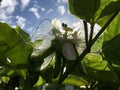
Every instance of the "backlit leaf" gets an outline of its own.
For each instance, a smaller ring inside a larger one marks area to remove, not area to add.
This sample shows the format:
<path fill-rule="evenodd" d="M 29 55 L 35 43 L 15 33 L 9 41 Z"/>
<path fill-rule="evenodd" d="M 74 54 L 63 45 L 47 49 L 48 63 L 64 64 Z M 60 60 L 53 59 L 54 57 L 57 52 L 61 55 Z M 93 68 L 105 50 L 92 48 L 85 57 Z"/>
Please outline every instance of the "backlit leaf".
<path fill-rule="evenodd" d="M 28 63 L 28 58 L 31 53 L 32 49 L 31 45 L 29 45 L 25 42 L 23 38 L 21 38 L 20 34 L 18 34 L 14 28 L 12 28 L 8 25 L 4 23 L 0 23 L 0 42 L 2 42 L 6 43 L 6 46 L 7 44 L 9 48 L 8 48 L 6 52 L 3 53 L 7 56 L 5 57 L 8 57 L 14 65 Z"/>
<path fill-rule="evenodd" d="M 120 10 L 119 3 L 120 5 L 120 1 L 118 0 L 86 0 L 88 1 L 84 0 L 69 0 L 69 9 L 71 13 L 80 18 L 86 20 L 86 21 L 91 23 L 94 22 L 99 21 L 97 20 L 107 15 L 109 15 L 119 10 Z"/>

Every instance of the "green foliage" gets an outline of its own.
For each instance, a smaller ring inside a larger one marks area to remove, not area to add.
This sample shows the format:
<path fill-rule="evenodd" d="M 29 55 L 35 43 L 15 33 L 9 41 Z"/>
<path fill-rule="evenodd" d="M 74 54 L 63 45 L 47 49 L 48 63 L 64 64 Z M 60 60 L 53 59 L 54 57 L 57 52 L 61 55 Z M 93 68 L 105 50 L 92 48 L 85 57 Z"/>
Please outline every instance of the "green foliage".
<path fill-rule="evenodd" d="M 101 18 L 105 16 L 109 15 L 115 12 L 115 11 L 119 11 L 120 9 L 119 4 L 120 6 L 120 1 L 118 0 L 87 0 L 89 1 L 83 0 L 68 0 L 69 2 L 69 6 L 70 12 L 78 17 L 87 21 L 88 22 L 93 23 L 97 21 Z"/>
<path fill-rule="evenodd" d="M 24 31 L 18 26 L 15 28 L 10 27 L 7 23 L 0 23 L 0 74 L 1 78 L 0 88 L 2 90 L 6 90 L 6 88 L 10 90 L 15 90 L 15 87 L 17 87 L 21 90 L 66 90 L 66 87 L 68 84 L 77 87 L 81 90 L 119 90 L 120 86 L 120 27 L 119 29 L 120 23 L 120 16 L 119 12 L 120 8 L 120 0 L 87 0 L 89 1 L 83 0 L 68 0 L 70 12 L 79 18 L 84 20 L 85 32 L 85 44 L 78 38 L 82 38 L 78 35 L 77 37 L 78 31 L 74 32 L 74 30 L 66 24 L 62 24 L 58 19 L 52 20 L 53 27 L 52 31 L 55 38 L 51 42 L 51 46 L 46 49 L 46 50 L 38 52 L 37 49 L 41 44 L 43 40 L 38 40 L 31 42 L 29 34 Z M 94 26 L 97 22 L 101 26 L 101 30 L 93 37 L 94 30 Z M 86 45 L 83 51 L 79 51 L 77 44 L 81 45 Z M 90 23 L 90 31 L 87 30 L 87 23 Z M 58 29 L 62 28 L 64 32 L 62 32 Z M 84 86 L 85 88 L 81 88 L 80 86 Z M 56 25 L 60 23 L 61 25 Z"/>
<path fill-rule="evenodd" d="M 64 84 L 66 84 L 78 86 L 88 85 L 88 82 L 82 78 L 78 76 L 74 75 L 69 75 L 65 80 L 63 83 Z"/>
<path fill-rule="evenodd" d="M 110 60 L 111 63 L 118 64 L 119 66 L 120 62 L 119 60 L 120 56 L 120 50 L 119 52 L 120 46 L 120 35 L 117 36 L 112 39 L 112 40 L 104 42 L 103 45 L 102 49 L 103 47 L 103 52 L 108 60 Z M 113 49 L 113 47 L 114 47 L 114 48 Z"/>
<path fill-rule="evenodd" d="M 15 32 L 18 30 L 16 28 L 16 30 L 12 28 L 6 24 L 2 23 L 0 23 L 0 40 L 1 44 L 3 41 L 3 44 L 7 44 L 5 45 L 7 50 L 3 53 L 1 54 L 4 54 L 9 60 L 10 58 L 11 64 L 17 65 L 20 64 L 26 64 L 29 56 L 30 55 L 32 51 L 32 47 L 31 45 L 26 43 L 25 40 L 26 38 L 22 36 L 24 35 L 19 32 Z M 15 36 L 14 37 L 14 38 L 11 37 Z"/>
<path fill-rule="evenodd" d="M 46 83 L 48 84 L 44 84 L 39 87 L 38 87 L 31 89 L 28 90 L 65 90 L 64 86 L 58 85 L 60 84 L 50 83 L 52 84 Z"/>
<path fill-rule="evenodd" d="M 1 44 L 0 49 L 1 47 L 0 56 L 0 60 L 3 72 L 4 73 L 0 73 L 6 76 L 11 75 L 14 73 L 15 70 L 17 74 L 18 72 L 21 76 L 22 74 L 22 77 L 25 77 L 27 69 L 26 69 L 28 63 L 28 59 L 31 54 L 32 50 L 32 46 L 25 41 L 25 38 L 27 41 L 27 38 L 30 38 L 29 35 L 18 27 L 16 29 L 12 28 L 6 24 L 4 23 L 0 23 L 0 40 Z M 24 66 L 25 68 L 21 67 Z M 25 36 L 27 37 L 24 37 Z M 29 41 L 30 43 L 30 40 Z"/>
<path fill-rule="evenodd" d="M 103 35 L 103 41 L 108 41 L 115 37 L 116 36 L 120 34 L 120 28 L 118 28 L 120 25 L 119 20 L 120 22 L 120 14 L 118 15 L 117 15 L 115 19 L 111 22 L 110 26 L 106 28 L 106 30 Z M 103 25 L 105 23 L 100 23 L 100 25 Z M 107 21 L 107 20 L 106 19 L 106 21 Z"/>
<path fill-rule="evenodd" d="M 89 22 L 93 22 L 92 21 L 95 17 L 95 13 L 96 13 L 100 6 L 100 0 L 87 0 L 89 1 L 83 0 L 75 0 L 77 1 L 73 0 L 69 0 L 69 4 L 70 12 L 75 15 L 79 17 L 80 18 L 84 19 Z"/>
<path fill-rule="evenodd" d="M 85 68 L 85 71 L 88 76 L 88 77 L 93 78 L 98 81 L 102 81 L 103 83 L 114 84 L 119 83 L 119 80 L 115 72 L 111 70 L 107 61 L 105 59 L 104 61 L 101 55 L 100 55 L 89 53 L 91 54 L 87 54 L 83 61 L 83 64 Z"/>
<path fill-rule="evenodd" d="M 55 57 L 56 61 L 55 62 L 54 71 L 53 78 L 57 78 L 60 73 L 62 69 L 62 64 L 61 57 L 62 57 L 60 53 L 56 52 L 56 56 Z"/>

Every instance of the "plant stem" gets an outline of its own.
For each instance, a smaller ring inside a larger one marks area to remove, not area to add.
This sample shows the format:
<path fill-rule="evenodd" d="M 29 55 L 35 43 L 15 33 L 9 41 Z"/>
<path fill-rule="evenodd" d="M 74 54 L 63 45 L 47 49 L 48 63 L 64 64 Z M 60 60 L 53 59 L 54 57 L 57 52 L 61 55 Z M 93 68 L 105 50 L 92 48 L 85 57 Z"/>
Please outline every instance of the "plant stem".
<path fill-rule="evenodd" d="M 87 47 L 89 49 L 88 52 L 92 51 L 91 50 L 91 45 L 92 47 L 91 43 L 93 38 L 94 26 L 96 24 L 92 23 L 91 25 L 91 29 L 89 37 L 89 39 Z"/>
<path fill-rule="evenodd" d="M 62 57 L 62 66 L 60 74 L 60 77 L 58 83 L 60 81 L 63 75 L 65 66 L 65 61 L 66 61 L 63 55 Z"/>
<path fill-rule="evenodd" d="M 93 39 L 91 43 L 91 46 L 94 44 L 99 37 L 105 30 L 113 20 L 118 14 L 119 12 L 120 11 L 116 12 L 115 12 L 106 23 L 97 34 Z"/>
<path fill-rule="evenodd" d="M 91 90 L 95 90 L 96 85 L 98 84 L 97 81 L 95 81 L 91 84 L 90 89 Z"/>
<path fill-rule="evenodd" d="M 93 38 L 94 26 L 96 24 L 92 23 L 91 25 L 91 29 L 89 39 L 89 44 L 90 44 Z"/>
<path fill-rule="evenodd" d="M 88 45 L 88 26 L 86 21 L 83 21 L 84 26 L 85 38 L 86 48 Z"/>

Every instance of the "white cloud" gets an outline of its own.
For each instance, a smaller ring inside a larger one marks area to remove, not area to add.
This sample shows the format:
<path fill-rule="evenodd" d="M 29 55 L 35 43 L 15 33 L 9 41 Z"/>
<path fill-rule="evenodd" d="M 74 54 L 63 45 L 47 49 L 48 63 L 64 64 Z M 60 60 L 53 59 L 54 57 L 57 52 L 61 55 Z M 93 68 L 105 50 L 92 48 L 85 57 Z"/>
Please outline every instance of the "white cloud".
<path fill-rule="evenodd" d="M 71 14 L 69 10 L 68 9 L 67 12 L 70 16 Z"/>
<path fill-rule="evenodd" d="M 75 22 L 71 25 L 74 27 L 79 27 L 77 28 L 83 27 L 83 23 L 82 20 L 80 20 Z"/>
<path fill-rule="evenodd" d="M 18 4 L 17 0 L 3 0 L 0 7 L 0 20 L 7 21 L 12 18 L 12 14 L 14 13 L 16 5 L 18 5 Z"/>
<path fill-rule="evenodd" d="M 65 3 L 68 3 L 68 0 L 61 0 Z"/>
<path fill-rule="evenodd" d="M 41 6 L 36 4 L 33 4 L 33 7 L 39 9 L 41 8 Z"/>
<path fill-rule="evenodd" d="M 22 5 L 22 9 L 25 9 L 26 5 L 27 7 L 28 5 L 30 1 L 31 0 L 21 0 Z"/>
<path fill-rule="evenodd" d="M 45 11 L 45 8 L 42 7 L 41 10 L 44 11 Z"/>
<path fill-rule="evenodd" d="M 37 4 L 39 2 L 35 0 L 34 1 L 34 3 Z"/>
<path fill-rule="evenodd" d="M 25 28 L 26 22 L 25 24 L 26 20 L 26 19 L 21 16 L 16 16 L 17 22 L 16 22 L 21 28 Z"/>
<path fill-rule="evenodd" d="M 53 9 L 49 9 L 46 14 L 48 14 L 53 11 Z"/>
<path fill-rule="evenodd" d="M 27 33 L 28 31 L 31 35 L 32 34 L 34 29 L 35 28 L 31 27 L 27 29 Z"/>
<path fill-rule="evenodd" d="M 64 4 L 68 3 L 68 0 L 57 0 L 57 4 Z"/>
<path fill-rule="evenodd" d="M 10 14 L 14 12 L 15 8 L 15 6 L 19 3 L 15 0 L 3 0 L 1 4 L 0 9 L 4 9 L 6 12 Z"/>
<path fill-rule="evenodd" d="M 2 9 L 0 9 L 0 20 L 6 21 L 10 19 L 11 19 L 12 16 L 9 14 L 8 13 L 8 12 Z"/>
<path fill-rule="evenodd" d="M 57 3 L 60 3 L 61 1 L 62 0 L 57 0 Z"/>
<path fill-rule="evenodd" d="M 64 15 L 65 11 L 66 11 L 65 6 L 61 5 L 59 6 L 58 7 L 58 12 L 62 15 Z"/>
<path fill-rule="evenodd" d="M 31 12 L 33 12 L 36 17 L 36 18 L 40 18 L 40 16 L 38 12 L 38 9 L 33 7 L 28 10 Z"/>

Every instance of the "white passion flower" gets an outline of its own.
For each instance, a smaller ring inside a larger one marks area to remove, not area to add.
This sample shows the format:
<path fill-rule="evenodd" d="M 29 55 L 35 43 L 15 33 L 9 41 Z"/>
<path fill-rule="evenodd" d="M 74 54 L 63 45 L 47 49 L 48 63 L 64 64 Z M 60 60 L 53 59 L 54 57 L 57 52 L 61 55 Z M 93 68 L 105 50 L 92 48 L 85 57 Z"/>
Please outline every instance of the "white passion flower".
<path fill-rule="evenodd" d="M 65 58 L 69 60 L 76 60 L 77 55 L 76 54 L 75 47 L 73 45 L 74 43 L 77 47 L 78 42 L 77 44 L 78 40 L 78 36 L 79 32 L 78 34 L 79 29 L 78 31 L 74 30 L 73 29 L 73 28 L 67 26 L 67 24 L 61 23 L 59 19 L 53 19 L 52 22 L 52 27 L 53 25 L 52 32 L 56 39 L 60 41 L 60 43 L 63 43 L 62 47 L 61 45 L 62 48 L 62 52 Z"/>
<path fill-rule="evenodd" d="M 70 42 L 65 42 L 63 45 L 62 50 L 64 57 L 69 60 L 76 60 L 77 55 L 76 54 L 75 48 L 74 48 L 73 44 L 69 43 Z"/>
<path fill-rule="evenodd" d="M 58 29 L 58 30 L 62 27 L 61 24 L 60 20 L 56 18 L 52 20 L 52 27 Z"/>
<path fill-rule="evenodd" d="M 52 20 L 52 34 L 57 38 L 62 37 L 62 33 L 60 32 L 61 26 L 62 28 L 60 20 L 56 18 Z"/>

